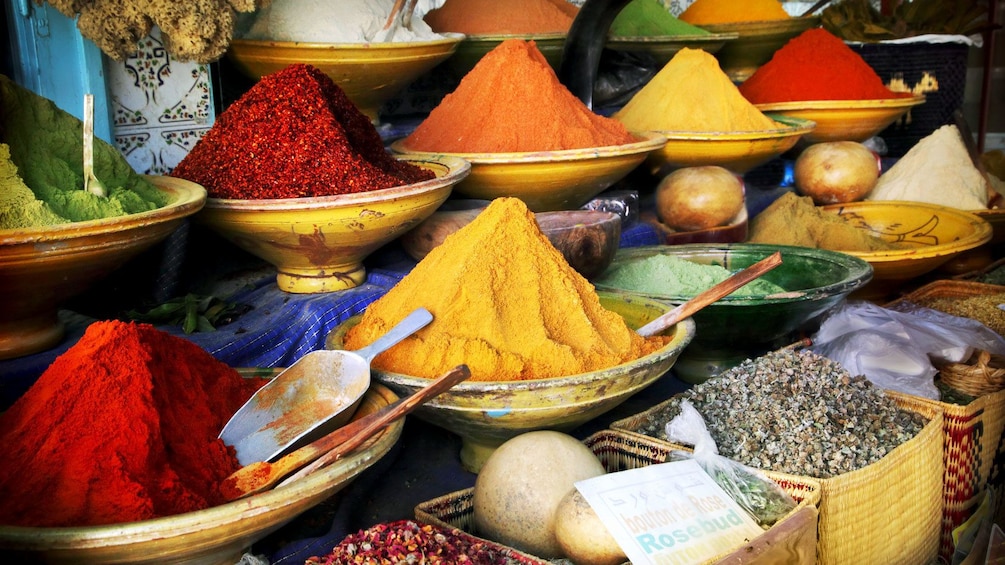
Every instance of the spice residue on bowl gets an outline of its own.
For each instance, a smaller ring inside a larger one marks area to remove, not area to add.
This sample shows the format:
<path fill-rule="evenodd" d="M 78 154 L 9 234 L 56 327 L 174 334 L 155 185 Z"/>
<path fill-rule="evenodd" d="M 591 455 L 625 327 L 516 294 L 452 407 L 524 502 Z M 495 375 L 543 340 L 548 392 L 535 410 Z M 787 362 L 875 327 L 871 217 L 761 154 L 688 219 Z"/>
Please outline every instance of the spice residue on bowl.
<path fill-rule="evenodd" d="M 454 32 L 470 35 L 501 35 L 563 33 L 568 31 L 579 10 L 577 6 L 565 0 L 509 0 L 502 2 L 495 0 L 447 0 L 439 7 L 431 10 L 425 14 L 424 19 L 434 31 L 441 33 Z"/>
<path fill-rule="evenodd" d="M 502 42 L 483 57 L 463 78 L 457 88 L 446 96 L 402 143 L 403 150 L 454 153 L 504 153 L 564 150 L 625 145 L 638 140 L 620 122 L 592 112 L 562 84 L 534 42 L 517 39 L 510 39 Z"/>
<path fill-rule="evenodd" d="M 791 192 L 786 192 L 753 218 L 750 224 L 749 242 L 807 247 L 835 251 L 848 251 L 859 252 L 889 250 L 901 248 L 851 224 L 838 215 L 826 211 L 814 205 L 812 198 L 808 196 L 799 196 Z"/>
<path fill-rule="evenodd" d="M 433 172 L 394 158 L 385 149 L 383 141 L 372 123 L 328 76 L 312 65 L 294 64 L 261 80 L 218 116 L 213 126 L 170 174 L 204 185 L 211 198 L 256 200 L 327 196 L 364 192 L 415 183 L 434 178 Z"/>
<path fill-rule="evenodd" d="M 644 338 L 627 326 L 621 315 L 603 308 L 593 286 L 568 264 L 539 228 L 525 204 L 516 198 L 497 198 L 470 223 L 448 237 L 387 293 L 368 307 L 360 323 L 347 332 L 344 347 L 355 350 L 370 343 L 416 307 L 423 306 L 435 315 L 431 324 L 375 358 L 372 366 L 384 371 L 432 379 L 460 362 L 470 366 L 473 381 L 509 381 L 561 377 L 600 370 L 645 356 L 664 346 L 670 337 Z"/>
<path fill-rule="evenodd" d="M 117 149 L 99 138 L 94 138 L 94 167 L 96 175 L 109 190 L 106 198 L 83 190 L 82 121 L 60 109 L 51 101 L 18 85 L 6 76 L 0 75 L 0 127 L 5 147 L 0 160 L 0 229 L 26 228 L 117 217 L 156 209 L 168 204 L 168 197 L 140 175 L 136 173 Z"/>
<path fill-rule="evenodd" d="M 246 379 L 190 341 L 164 333 L 149 325 L 111 321 L 91 323 L 81 339 L 53 362 L 25 394 L 0 416 L 0 441 L 8 456 L 0 471 L 0 524 L 35 527 L 75 527 L 130 522 L 203 509 L 224 502 L 217 489 L 221 481 L 240 466 L 232 450 L 216 437 L 227 420 L 265 381 L 261 379 Z"/>
<path fill-rule="evenodd" d="M 714 56 L 701 49 L 683 48 L 613 116 L 632 131 L 713 132 L 742 132 L 776 130 L 785 127 L 764 114 L 744 98 L 728 76 L 723 72 Z"/>
<path fill-rule="evenodd" d="M 822 28 L 812 28 L 790 40 L 777 51 L 768 62 L 761 66 L 739 86 L 740 93 L 753 104 L 760 104 L 795 101 L 840 100 L 872 100 L 907 97 L 913 96 L 912 92 L 896 92 L 887 87 L 877 73 L 863 58 L 840 39 Z"/>

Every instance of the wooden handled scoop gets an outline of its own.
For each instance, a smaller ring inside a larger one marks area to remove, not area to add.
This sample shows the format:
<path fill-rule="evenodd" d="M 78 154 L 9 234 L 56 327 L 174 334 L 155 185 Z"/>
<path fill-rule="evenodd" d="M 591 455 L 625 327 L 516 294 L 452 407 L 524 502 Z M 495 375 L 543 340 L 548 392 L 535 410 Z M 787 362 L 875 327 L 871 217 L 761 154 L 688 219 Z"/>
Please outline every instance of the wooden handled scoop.
<path fill-rule="evenodd" d="M 734 274 L 652 321 L 637 330 L 640 335 L 647 337 L 657 334 L 697 312 L 703 308 L 738 289 L 781 264 L 782 260 L 780 252 L 775 253 Z"/>
<path fill-rule="evenodd" d="M 233 500 L 264 491 L 278 484 L 284 485 L 304 477 L 336 461 L 360 446 L 376 433 L 394 421 L 404 416 L 428 400 L 447 390 L 456 384 L 470 377 L 470 369 L 465 365 L 459 365 L 418 391 L 387 406 L 352 422 L 309 444 L 282 457 L 273 463 L 261 461 L 246 465 L 229 476 L 221 484 L 221 492 L 227 500 Z M 295 472 L 292 476 L 280 483 L 283 478 Z"/>

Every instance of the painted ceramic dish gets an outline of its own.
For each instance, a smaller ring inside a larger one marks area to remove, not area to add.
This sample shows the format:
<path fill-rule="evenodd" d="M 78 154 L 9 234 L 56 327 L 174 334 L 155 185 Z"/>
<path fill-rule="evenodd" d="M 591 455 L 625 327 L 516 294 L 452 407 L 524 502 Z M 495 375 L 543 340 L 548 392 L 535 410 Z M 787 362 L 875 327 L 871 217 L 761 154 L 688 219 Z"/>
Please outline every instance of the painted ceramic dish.
<path fill-rule="evenodd" d="M 754 105 L 763 112 L 772 113 L 816 122 L 816 127 L 802 138 L 801 142 L 807 144 L 836 141 L 853 141 L 862 142 L 878 134 L 890 125 L 902 118 L 913 108 L 925 102 L 925 95 L 915 95 L 910 97 L 873 100 L 846 100 L 800 101 L 760 104 Z"/>

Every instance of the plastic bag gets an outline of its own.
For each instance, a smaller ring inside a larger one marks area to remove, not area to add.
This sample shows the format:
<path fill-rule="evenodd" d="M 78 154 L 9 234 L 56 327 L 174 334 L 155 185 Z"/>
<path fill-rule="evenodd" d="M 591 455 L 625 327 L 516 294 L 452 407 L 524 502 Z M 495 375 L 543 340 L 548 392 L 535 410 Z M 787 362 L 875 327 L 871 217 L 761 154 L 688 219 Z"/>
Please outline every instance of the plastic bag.
<path fill-rule="evenodd" d="M 689 457 L 695 460 L 731 498 L 743 508 L 763 527 L 768 528 L 793 510 L 797 505 L 796 501 L 776 483 L 756 470 L 718 454 L 716 443 L 708 431 L 702 416 L 688 400 L 681 400 L 679 414 L 666 424 L 666 432 L 669 439 L 674 442 L 693 445 L 694 449 L 691 454 L 677 450 L 670 454 L 676 460 Z"/>
<path fill-rule="evenodd" d="M 812 337 L 811 350 L 841 364 L 851 374 L 864 375 L 874 384 L 882 388 L 936 400 L 941 397 L 933 379 L 938 371 L 931 359 L 953 362 L 965 362 L 976 348 L 1005 355 L 1005 339 L 979 322 L 906 302 L 898 304 L 894 310 L 866 302 L 847 302 L 830 313 Z"/>

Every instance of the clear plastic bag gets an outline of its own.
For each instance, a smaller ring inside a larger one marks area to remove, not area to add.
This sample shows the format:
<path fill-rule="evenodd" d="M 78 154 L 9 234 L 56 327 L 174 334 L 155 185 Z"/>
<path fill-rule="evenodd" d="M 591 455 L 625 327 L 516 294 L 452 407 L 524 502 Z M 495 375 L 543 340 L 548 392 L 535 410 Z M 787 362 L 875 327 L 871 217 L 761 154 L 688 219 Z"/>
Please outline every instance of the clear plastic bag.
<path fill-rule="evenodd" d="M 868 302 L 847 302 L 830 313 L 812 337 L 811 350 L 841 364 L 851 374 L 864 375 L 876 385 L 882 388 L 938 400 L 939 392 L 933 380 L 938 371 L 931 359 L 949 362 L 965 362 L 976 348 L 1005 355 L 1005 339 L 979 322 L 971 319 L 955 316 L 907 302 L 901 303 L 894 309 L 885 308 Z"/>
<path fill-rule="evenodd" d="M 701 415 L 688 400 L 681 400 L 679 414 L 666 424 L 666 434 L 671 441 L 694 446 L 693 452 L 673 451 L 669 457 L 675 460 L 691 458 L 699 464 L 727 494 L 751 515 L 763 528 L 768 528 L 794 509 L 798 504 L 782 487 L 756 470 L 740 463 L 719 455 L 717 445 L 708 430 Z"/>

